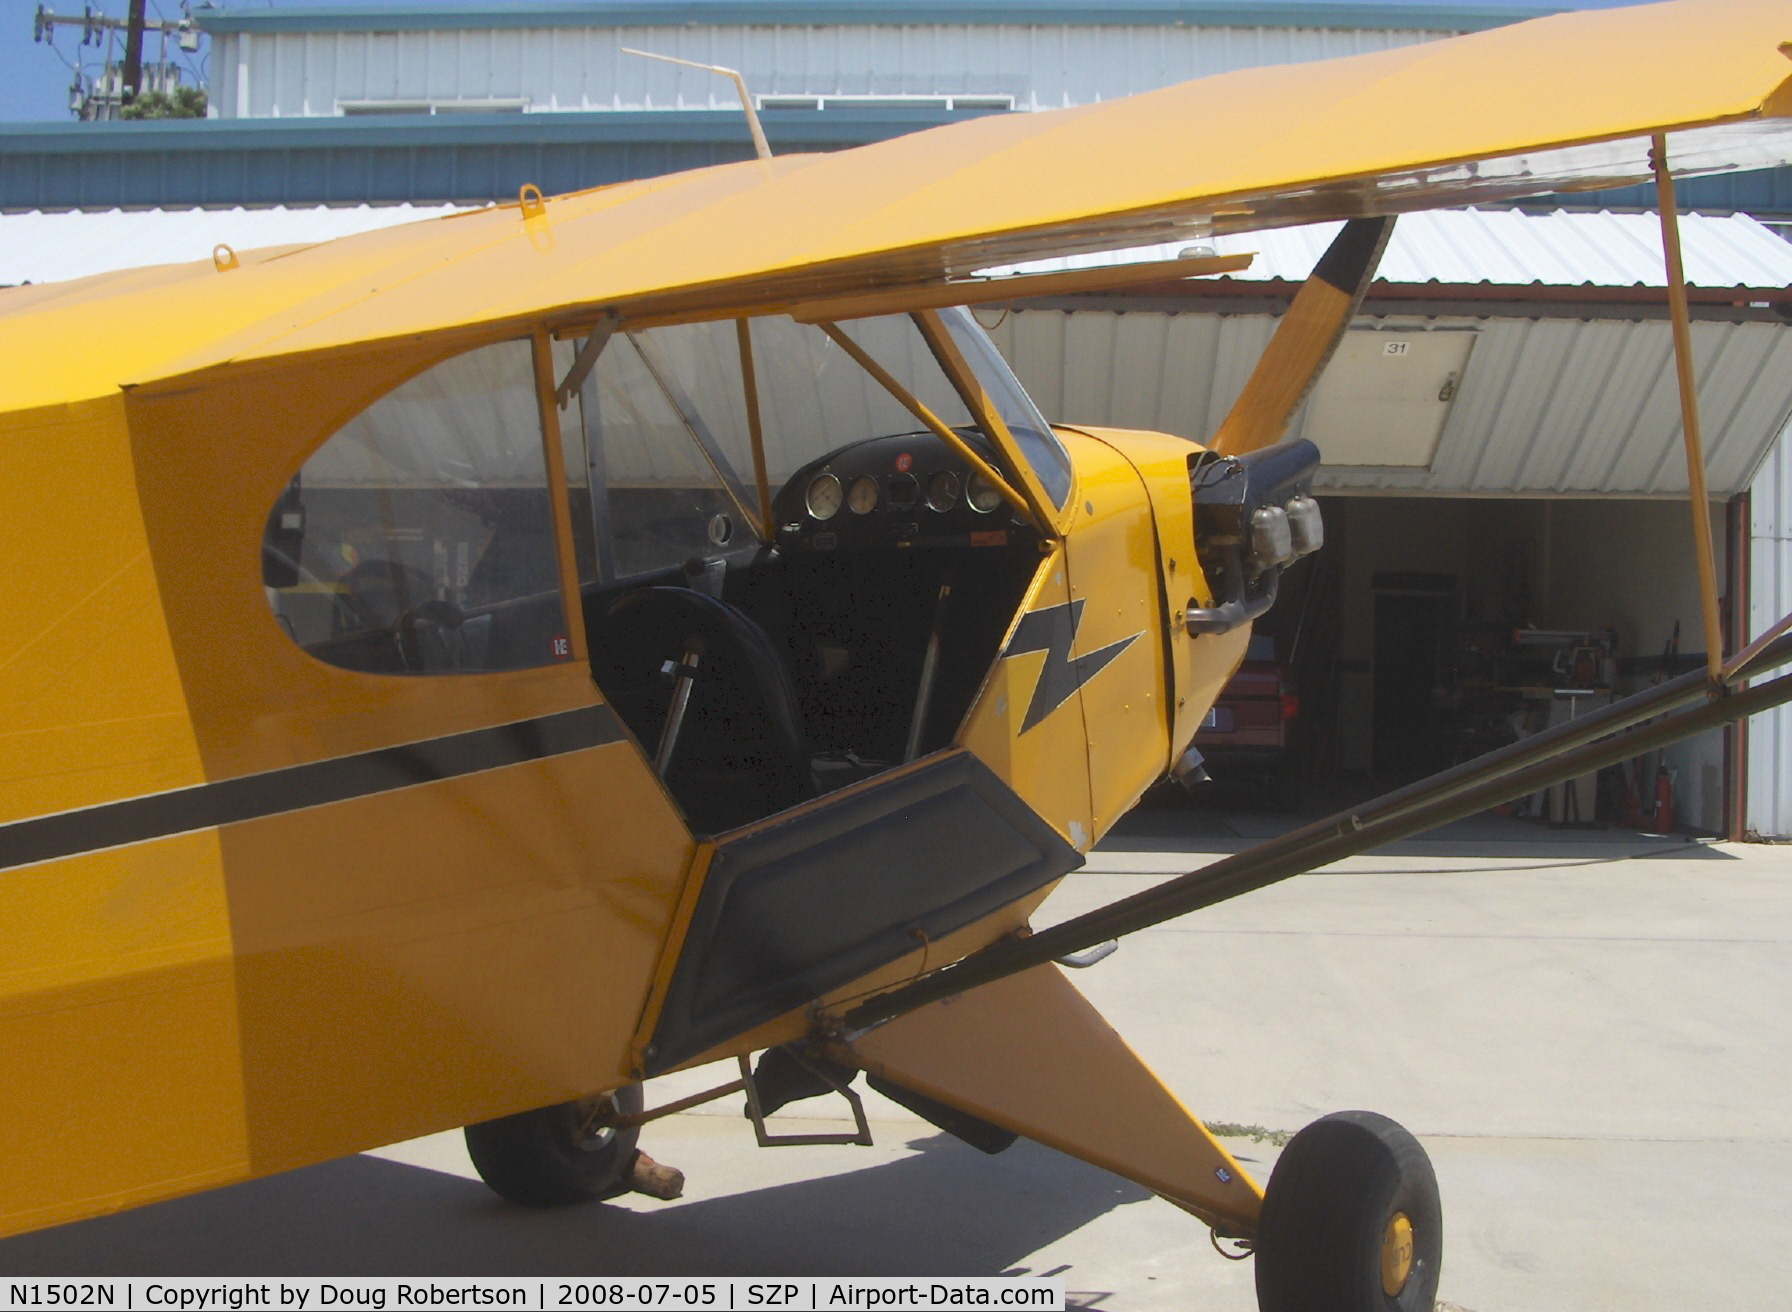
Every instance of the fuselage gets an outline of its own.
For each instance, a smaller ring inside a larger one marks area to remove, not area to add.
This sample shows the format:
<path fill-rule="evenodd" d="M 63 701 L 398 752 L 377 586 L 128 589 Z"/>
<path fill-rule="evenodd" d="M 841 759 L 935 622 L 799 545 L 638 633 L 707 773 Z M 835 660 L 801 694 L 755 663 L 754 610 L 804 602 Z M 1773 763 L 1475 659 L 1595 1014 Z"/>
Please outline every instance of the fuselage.
<path fill-rule="evenodd" d="M 12 747 L 0 800 L 0 911 L 12 926 L 0 975 L 9 1159 L 0 1226 L 15 1231 L 261 1174 L 612 1087 L 675 1066 L 779 1043 L 802 1033 L 808 1005 L 911 976 L 1019 929 L 1050 888 L 1176 759 L 1239 657 L 1248 627 L 1192 638 L 1184 612 L 1213 600 L 1195 549 L 1189 441 L 1163 435 L 1046 427 L 967 318 L 846 330 L 904 372 L 910 405 L 858 374 L 840 396 L 814 390 L 853 364 L 788 320 L 620 333 L 573 379 L 586 334 L 525 327 L 242 368 L 0 414 L 9 467 L 0 507 L 38 564 L 18 569 L 5 621 Z M 758 396 L 713 380 L 717 360 L 745 335 Z"/>

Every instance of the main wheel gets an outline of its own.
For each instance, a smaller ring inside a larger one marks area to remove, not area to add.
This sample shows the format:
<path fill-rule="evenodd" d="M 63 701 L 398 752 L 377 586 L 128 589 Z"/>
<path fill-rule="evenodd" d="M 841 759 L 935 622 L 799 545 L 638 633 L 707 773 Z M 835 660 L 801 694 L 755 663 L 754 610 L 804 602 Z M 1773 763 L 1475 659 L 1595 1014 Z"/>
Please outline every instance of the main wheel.
<path fill-rule="evenodd" d="M 623 1115 L 640 1112 L 644 1104 L 641 1086 L 636 1083 L 597 1098 L 563 1103 L 464 1127 L 467 1150 L 482 1180 L 499 1195 L 520 1206 L 544 1208 L 613 1197 L 627 1190 L 626 1175 L 634 1159 L 639 1127 L 620 1129 L 600 1123 L 606 1110 Z"/>
<path fill-rule="evenodd" d="M 1270 1176 L 1256 1242 L 1256 1281 L 1260 1312 L 1431 1312 L 1435 1303 L 1442 1249 L 1441 1210 L 1433 1167 L 1417 1140 L 1394 1121 L 1369 1111 L 1347 1111 L 1325 1117 L 1304 1128 L 1287 1145 Z"/>

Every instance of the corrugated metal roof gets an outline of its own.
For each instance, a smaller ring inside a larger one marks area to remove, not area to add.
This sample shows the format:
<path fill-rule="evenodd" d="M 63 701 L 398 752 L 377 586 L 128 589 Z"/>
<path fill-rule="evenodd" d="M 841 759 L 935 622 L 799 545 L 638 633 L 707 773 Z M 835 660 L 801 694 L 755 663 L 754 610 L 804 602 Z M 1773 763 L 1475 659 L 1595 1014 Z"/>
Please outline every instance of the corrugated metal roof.
<path fill-rule="evenodd" d="M 1378 283 L 1405 284 L 1585 287 L 1664 287 L 1665 276 L 1658 218 L 1654 214 L 1557 212 L 1540 216 L 1514 209 L 1428 211 L 1401 216 L 1379 268 Z M 1792 245 L 1751 217 L 1686 214 L 1680 222 L 1686 280 L 1693 286 L 1775 288 L 1792 285 Z M 1234 279 L 1301 281 L 1311 271 L 1341 225 L 1332 223 L 1217 237 L 1201 244 L 1219 254 L 1256 253 L 1251 268 Z M 1030 272 L 1171 258 L 1188 246 L 1166 245 L 1015 266 Z"/>
<path fill-rule="evenodd" d="M 0 127 L 0 209 L 36 209 L 147 206 L 478 202 L 514 198 L 521 183 L 534 183 L 549 195 L 752 158 L 751 136 L 737 104 L 725 110 L 531 114 L 416 115 L 25 124 Z M 972 115 L 941 110 L 861 108 L 766 117 L 766 133 L 778 154 L 813 152 L 883 140 Z"/>
<path fill-rule="evenodd" d="M 358 206 L 341 207 L 196 209 L 0 214 L 0 285 L 56 281 L 147 265 L 204 260 L 220 242 L 238 250 L 324 241 L 331 238 L 455 212 L 458 206 Z"/>
<path fill-rule="evenodd" d="M 1684 495 L 1686 490 L 1670 326 L 1662 321 L 1489 318 L 1403 318 L 1362 318 L 1357 327 L 1473 332 L 1477 339 L 1431 462 L 1424 468 L 1323 467 L 1317 485 L 1331 491 L 1449 495 Z M 1271 315 L 1041 310 L 1019 310 L 994 324 L 992 335 L 1046 415 L 1059 421 L 1151 429 L 1201 439 L 1212 434 L 1239 393 L 1279 320 Z M 1792 329 L 1777 323 L 1694 323 L 1708 484 L 1715 497 L 1744 491 L 1792 411 Z M 1302 409 L 1289 433 L 1326 443 Z"/>

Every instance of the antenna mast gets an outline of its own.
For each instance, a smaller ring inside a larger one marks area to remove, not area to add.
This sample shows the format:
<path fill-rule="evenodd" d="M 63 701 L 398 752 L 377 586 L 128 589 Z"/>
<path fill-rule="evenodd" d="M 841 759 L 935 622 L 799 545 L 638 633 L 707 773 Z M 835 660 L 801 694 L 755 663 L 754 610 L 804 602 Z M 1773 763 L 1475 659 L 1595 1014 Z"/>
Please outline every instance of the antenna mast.
<path fill-rule="evenodd" d="M 749 126 L 758 159 L 769 160 L 773 157 L 742 74 L 735 69 L 703 63 L 627 47 L 622 47 L 623 53 L 706 71 L 728 77 L 733 81 Z"/>

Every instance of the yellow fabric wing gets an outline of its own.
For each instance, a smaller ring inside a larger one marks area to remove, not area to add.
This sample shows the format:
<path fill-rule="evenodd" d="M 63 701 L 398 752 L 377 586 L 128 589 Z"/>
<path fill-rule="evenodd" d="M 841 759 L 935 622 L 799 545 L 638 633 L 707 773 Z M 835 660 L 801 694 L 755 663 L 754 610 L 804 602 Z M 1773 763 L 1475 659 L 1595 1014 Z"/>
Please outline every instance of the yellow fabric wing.
<path fill-rule="evenodd" d="M 936 280 L 1007 262 L 1255 228 L 1634 182 L 1647 178 L 1648 135 L 1666 130 L 1676 173 L 1777 165 L 1792 160 L 1792 8 L 1782 0 L 1681 0 L 1632 8 L 1564 14 L 1470 35 L 1333 61 L 1244 70 L 1070 110 L 982 118 L 835 154 L 729 165 L 550 200 L 544 216 L 526 219 L 515 206 L 395 228 L 147 286 L 122 274 L 113 294 L 98 284 L 71 298 L 29 298 L 13 313 L 0 293 L 0 344 L 14 367 L 0 387 L 0 405 L 43 403 L 226 364 L 557 315 L 569 323 L 610 306 L 633 318 L 769 308 L 886 285 Z M 94 332 L 96 310 L 138 310 L 173 329 L 119 343 Z"/>

